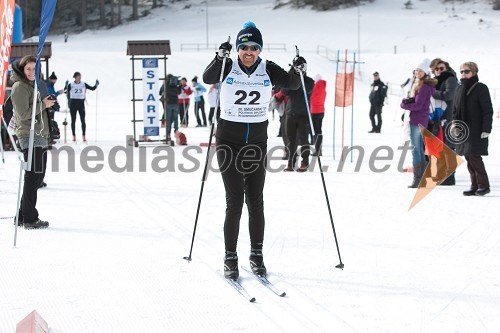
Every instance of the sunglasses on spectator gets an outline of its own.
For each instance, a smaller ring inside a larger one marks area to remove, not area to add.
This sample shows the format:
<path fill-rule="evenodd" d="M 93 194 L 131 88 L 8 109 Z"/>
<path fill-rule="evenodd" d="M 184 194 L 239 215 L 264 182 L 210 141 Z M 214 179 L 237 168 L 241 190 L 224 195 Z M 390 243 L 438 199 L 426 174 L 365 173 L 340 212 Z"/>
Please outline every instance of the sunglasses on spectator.
<path fill-rule="evenodd" d="M 438 71 L 444 71 L 447 69 L 444 67 L 436 67 L 435 70 Z"/>
<path fill-rule="evenodd" d="M 248 50 L 252 51 L 255 51 L 259 50 L 259 46 L 255 45 L 241 45 L 240 44 L 239 49 L 246 51 Z"/>
<path fill-rule="evenodd" d="M 464 70 L 460 70 L 460 74 L 468 74 L 472 71 L 470 69 L 466 69 Z"/>

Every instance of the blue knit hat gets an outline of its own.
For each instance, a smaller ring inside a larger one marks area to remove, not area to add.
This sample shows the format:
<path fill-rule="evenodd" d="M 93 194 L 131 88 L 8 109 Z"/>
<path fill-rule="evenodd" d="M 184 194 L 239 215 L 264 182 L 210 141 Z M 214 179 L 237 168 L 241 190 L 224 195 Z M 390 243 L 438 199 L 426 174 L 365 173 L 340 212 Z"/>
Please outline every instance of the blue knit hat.
<path fill-rule="evenodd" d="M 253 44 L 258 46 L 261 51 L 264 43 L 263 42 L 261 33 L 254 23 L 250 21 L 246 21 L 243 26 L 243 29 L 238 33 L 236 43 L 236 49 L 238 50 L 239 46 L 243 44 Z"/>

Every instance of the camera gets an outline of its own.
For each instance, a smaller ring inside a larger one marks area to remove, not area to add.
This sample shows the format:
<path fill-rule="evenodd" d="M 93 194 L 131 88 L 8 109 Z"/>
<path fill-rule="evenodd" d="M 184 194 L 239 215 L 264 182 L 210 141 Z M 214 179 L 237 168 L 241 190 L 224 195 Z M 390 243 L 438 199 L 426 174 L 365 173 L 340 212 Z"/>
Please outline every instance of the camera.
<path fill-rule="evenodd" d="M 51 107 L 50 109 L 54 111 L 58 111 L 60 110 L 60 106 L 58 102 L 57 103 L 57 98 L 54 96 L 56 95 L 50 94 L 48 97 L 49 100 L 54 100 L 55 102 Z"/>
<path fill-rule="evenodd" d="M 403 104 L 408 104 L 415 103 L 415 98 L 413 97 L 407 97 L 409 98 L 404 98 L 402 101 Z"/>

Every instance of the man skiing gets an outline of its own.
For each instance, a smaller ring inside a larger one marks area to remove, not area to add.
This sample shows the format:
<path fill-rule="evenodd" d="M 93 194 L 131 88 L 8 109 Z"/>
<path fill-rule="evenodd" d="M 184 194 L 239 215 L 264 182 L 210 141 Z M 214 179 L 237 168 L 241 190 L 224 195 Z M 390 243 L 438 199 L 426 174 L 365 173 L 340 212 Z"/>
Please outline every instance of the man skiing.
<path fill-rule="evenodd" d="M 208 66 L 203 75 L 203 79 L 206 84 L 217 84 L 223 69 L 222 83 L 220 87 L 220 101 L 221 113 L 216 132 L 216 154 L 226 193 L 226 214 L 224 226 L 225 253 L 224 262 L 224 276 L 236 280 L 239 275 L 238 267 L 237 244 L 241 216 L 244 200 L 249 211 L 249 226 L 251 246 L 250 253 L 250 267 L 255 274 L 265 276 L 267 272 L 263 259 L 263 245 L 265 224 L 263 202 L 263 190 L 265 181 L 267 144 L 268 108 L 271 97 L 272 86 L 276 85 L 291 89 L 298 89 L 301 83 L 299 72 L 305 70 L 305 58 L 295 56 L 292 69 L 287 72 L 275 63 L 260 58 L 263 42 L 261 33 L 253 22 L 246 22 L 236 38 L 237 59 L 227 59 L 224 69 L 222 66 L 224 57 L 228 57 L 232 47 L 229 41 L 221 44 L 216 56 Z"/>

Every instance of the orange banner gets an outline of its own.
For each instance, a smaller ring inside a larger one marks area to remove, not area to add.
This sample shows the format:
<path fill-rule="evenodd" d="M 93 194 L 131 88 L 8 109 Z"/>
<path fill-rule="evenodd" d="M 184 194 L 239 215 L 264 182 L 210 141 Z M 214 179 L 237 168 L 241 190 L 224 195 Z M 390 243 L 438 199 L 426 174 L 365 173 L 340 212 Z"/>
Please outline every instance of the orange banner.
<path fill-rule="evenodd" d="M 354 77 L 354 72 L 349 73 L 337 73 L 336 76 L 335 101 L 335 106 L 342 107 L 352 106 L 353 102 Z"/>
<path fill-rule="evenodd" d="M 4 110 L 2 110 L 7 84 L 7 75 L 10 57 L 13 29 L 13 24 L 15 5 L 15 0 L 6 0 L 0 1 L 0 119 Z"/>

